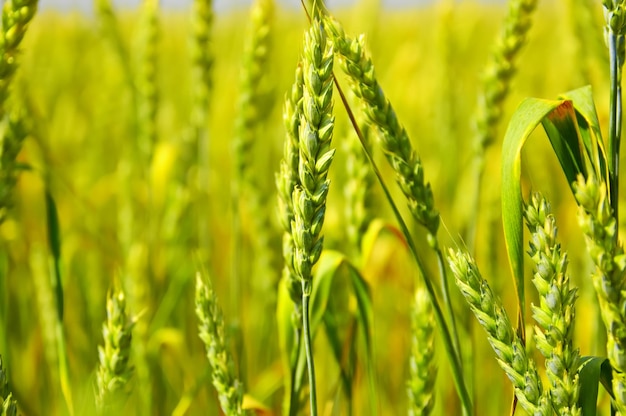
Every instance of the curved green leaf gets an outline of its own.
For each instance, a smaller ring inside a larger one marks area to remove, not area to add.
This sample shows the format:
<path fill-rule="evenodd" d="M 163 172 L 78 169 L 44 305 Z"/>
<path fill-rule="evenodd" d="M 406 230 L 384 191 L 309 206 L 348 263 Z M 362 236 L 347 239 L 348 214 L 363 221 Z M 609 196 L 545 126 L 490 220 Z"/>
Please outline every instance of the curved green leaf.
<path fill-rule="evenodd" d="M 607 159 L 596 109 L 592 94 L 592 90 L 590 86 L 586 86 L 563 94 L 558 98 L 572 101 L 577 114 L 579 130 L 586 155 L 586 160 L 591 164 L 587 168 L 587 172 L 592 169 L 595 171 L 596 177 L 600 178 L 608 184 L 608 170 Z"/>
<path fill-rule="evenodd" d="M 523 314 L 525 302 L 524 289 L 523 258 L 524 253 L 523 242 L 523 202 L 521 188 L 521 152 L 526 140 L 540 123 L 549 115 L 557 110 L 561 113 L 574 115 L 571 102 L 565 101 L 543 100 L 531 98 L 527 98 L 520 105 L 513 115 L 504 138 L 502 153 L 502 211 L 504 231 L 507 252 L 518 299 L 518 327 L 523 335 L 524 327 L 524 319 Z M 558 113 L 552 123 L 557 129 L 560 124 L 561 117 Z M 556 147 L 555 151 L 565 154 L 568 146 Z M 572 165 L 576 165 L 576 157 L 571 157 L 568 168 L 572 170 Z"/>
<path fill-rule="evenodd" d="M 608 359 L 604 357 L 588 356 L 581 358 L 581 365 L 579 369 L 579 380 L 580 390 L 578 404 L 582 411 L 582 416 L 596 416 L 597 408 L 597 399 L 600 382 L 613 397 L 611 390 L 611 367 Z"/>
<path fill-rule="evenodd" d="M 606 159 L 597 115 L 590 87 L 585 87 L 562 94 L 562 100 L 546 100 L 530 98 L 523 101 L 513 115 L 504 139 L 502 158 L 502 205 L 504 230 L 508 256 L 518 299 L 519 329 L 523 334 L 524 324 L 523 312 L 525 305 L 523 266 L 523 199 L 521 189 L 521 153 L 526 140 L 541 122 L 571 188 L 580 173 L 586 177 L 591 170 L 598 176 L 606 179 L 608 175 Z"/>
<path fill-rule="evenodd" d="M 345 360 L 344 352 L 350 350 L 355 351 L 356 333 L 348 331 L 340 323 L 343 315 L 348 314 L 354 318 L 363 332 L 370 389 L 373 387 L 373 354 L 371 334 L 371 327 L 373 319 L 373 309 L 370 290 L 367 283 L 358 270 L 343 253 L 331 250 L 324 250 L 321 256 L 315 274 L 311 301 L 312 301 L 311 331 L 313 337 L 322 322 L 324 326 L 335 359 L 340 369 L 342 381 L 346 394 L 350 397 L 350 388 L 354 371 L 352 367 L 355 363 Z M 346 302 L 343 297 L 347 294 L 341 289 L 350 291 L 347 295 L 356 299 L 357 312 L 350 309 L 351 302 Z M 341 302 L 333 302 L 332 296 L 342 296 Z M 353 333 L 347 337 L 346 333 Z M 371 401 L 373 411 L 375 407 Z"/>
<path fill-rule="evenodd" d="M 48 241 L 52 258 L 53 271 L 54 271 L 52 283 L 55 293 L 57 309 L 57 313 L 59 321 L 63 322 L 64 299 L 63 294 L 62 279 L 60 266 L 61 256 L 61 241 L 58 214 L 55 201 L 49 189 L 46 188 L 45 193 L 47 228 Z"/>

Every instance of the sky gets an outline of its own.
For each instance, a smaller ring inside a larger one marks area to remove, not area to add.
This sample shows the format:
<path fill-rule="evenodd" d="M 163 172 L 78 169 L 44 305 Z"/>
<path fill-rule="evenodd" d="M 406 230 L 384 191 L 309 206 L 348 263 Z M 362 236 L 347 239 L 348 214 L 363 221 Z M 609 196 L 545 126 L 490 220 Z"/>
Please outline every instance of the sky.
<path fill-rule="evenodd" d="M 92 10 L 93 0 L 39 0 L 39 8 L 44 9 L 69 10 L 79 10 L 88 12 Z M 250 4 L 251 0 L 215 0 L 214 4 L 216 11 L 226 10 L 233 7 L 244 7 Z M 193 0 L 160 0 L 161 6 L 165 9 L 187 9 Z M 430 0 L 383 0 L 386 6 L 396 7 L 409 6 L 427 2 Z M 141 2 L 141 0 L 112 0 L 116 7 L 125 8 L 136 8 Z M 331 7 L 349 5 L 356 0 L 327 0 L 327 4 Z M 296 8 L 300 8 L 300 0 L 276 0 L 281 4 L 287 6 L 291 5 Z"/>

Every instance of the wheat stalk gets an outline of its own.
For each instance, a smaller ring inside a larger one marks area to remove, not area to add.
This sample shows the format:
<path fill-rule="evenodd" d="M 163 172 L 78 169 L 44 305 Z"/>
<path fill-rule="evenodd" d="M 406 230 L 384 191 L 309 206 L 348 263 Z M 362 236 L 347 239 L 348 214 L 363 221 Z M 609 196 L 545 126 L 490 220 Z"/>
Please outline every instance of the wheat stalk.
<path fill-rule="evenodd" d="M 411 314 L 411 353 L 409 359 L 409 379 L 407 383 L 407 390 L 409 402 L 408 415 L 413 416 L 422 415 L 426 416 L 432 413 L 435 400 L 434 391 L 437 373 L 434 352 L 434 330 L 435 324 L 434 313 L 427 293 L 423 288 L 419 288 L 416 292 Z"/>
<path fill-rule="evenodd" d="M 0 225 L 7 218 L 9 209 L 13 206 L 13 191 L 17 182 L 18 176 L 20 170 L 17 161 L 17 157 L 22 148 L 22 144 L 28 133 L 22 112 L 13 112 L 0 121 Z"/>
<path fill-rule="evenodd" d="M 7 374 L 3 366 L 2 356 L 0 354 L 0 406 L 1 404 L 0 412 L 0 416 L 17 416 L 17 402 L 13 397 L 12 393 L 9 388 Z"/>
<path fill-rule="evenodd" d="M 598 297 L 601 314 L 608 334 L 607 347 L 607 354 L 613 370 L 613 391 L 617 409 L 622 415 L 626 415 L 626 316 L 623 311 L 622 305 L 626 302 L 624 278 L 626 271 L 626 265 L 623 248 L 617 239 L 617 224 L 610 203 L 606 184 L 599 181 L 594 175 L 590 175 L 586 180 L 581 176 L 574 184 L 574 191 L 577 202 L 580 206 L 579 217 L 579 222 L 584 233 L 588 251 L 596 267 L 592 277 L 593 283 Z"/>
<path fill-rule="evenodd" d="M 284 260 L 283 277 L 288 283 L 289 292 L 294 304 L 299 305 L 302 299 L 302 287 L 294 267 L 294 243 L 292 231 L 292 226 L 294 219 L 294 207 L 292 195 L 298 182 L 299 153 L 298 146 L 298 134 L 300 127 L 300 115 L 302 111 L 303 83 L 304 84 L 302 65 L 298 64 L 296 71 L 295 81 L 289 94 L 286 95 L 283 113 L 283 119 L 286 130 L 286 138 L 284 144 L 284 153 L 280 165 L 280 172 L 276 174 L 276 184 L 278 192 L 278 203 L 280 219 L 283 229 L 283 256 Z M 301 323 L 301 316 L 295 321 Z"/>
<path fill-rule="evenodd" d="M 227 348 L 227 342 L 223 316 L 216 297 L 209 279 L 203 278 L 199 272 L 196 277 L 195 306 L 196 315 L 199 321 L 199 335 L 205 346 L 208 360 L 212 369 L 212 382 L 217 392 L 222 410 L 228 415 L 242 415 L 243 386 L 235 376 L 234 363 L 231 355 Z"/>
<path fill-rule="evenodd" d="M 17 113 L 10 114 L 7 118 L 6 102 L 9 95 L 9 89 L 18 66 L 19 47 L 29 24 L 37 10 L 38 0 L 9 0 L 4 2 L 2 10 L 2 24 L 0 32 L 0 118 L 2 125 L 0 129 L 0 224 L 6 219 L 7 213 L 12 204 L 12 193 L 17 180 L 18 170 L 16 164 L 16 158 L 22 147 L 22 143 L 27 133 L 24 127 L 22 115 Z"/>
<path fill-rule="evenodd" d="M 531 234 L 529 254 L 535 264 L 533 283 L 540 294 L 540 306 L 532 305 L 534 319 L 538 325 L 535 332 L 536 347 L 546 359 L 546 371 L 550 386 L 550 397 L 554 407 L 559 415 L 580 415 L 581 411 L 578 405 L 579 387 L 578 369 L 580 362 L 578 350 L 573 347 L 573 338 L 575 311 L 576 289 L 570 289 L 567 271 L 568 260 L 566 254 L 561 252 L 561 246 L 556 242 L 557 229 L 554 217 L 551 213 L 549 203 L 540 195 L 534 194 L 526 208 L 525 213 L 526 223 Z"/>
<path fill-rule="evenodd" d="M 213 65 L 213 58 L 210 47 L 210 42 L 214 16 L 212 7 L 213 3 L 212 0 L 194 0 L 192 7 L 192 26 L 193 30 L 192 51 L 193 105 L 191 117 L 191 125 L 193 138 L 196 140 L 203 135 L 206 125 L 209 105 L 210 93 L 212 86 L 211 74 Z"/>
<path fill-rule="evenodd" d="M 449 250 L 449 264 L 458 286 L 480 324 L 487 333 L 489 342 L 496 354 L 498 363 L 511 381 L 515 390 L 515 394 L 521 405 L 526 411 L 533 415 L 553 415 L 548 392 L 543 392 L 541 381 L 534 361 L 527 354 L 525 346 L 520 337 L 515 331 L 503 306 L 496 298 L 488 284 L 482 277 L 472 257 L 465 252 Z"/>
<path fill-rule="evenodd" d="M 398 120 L 394 110 L 377 81 L 373 63 L 370 57 L 366 54 L 363 35 L 357 39 L 349 38 L 338 21 L 329 16 L 325 20 L 329 32 L 332 37 L 336 53 L 341 57 L 339 61 L 343 69 L 349 75 L 349 84 L 352 91 L 361 101 L 363 110 L 367 120 L 378 128 L 381 134 L 380 141 L 386 157 L 396 173 L 396 179 L 407 199 L 410 211 L 417 222 L 428 230 L 430 243 L 435 245 L 436 236 L 440 220 L 438 211 L 434 208 L 434 199 L 430 185 L 425 182 L 423 166 L 419 158 L 413 148 L 407 133 Z"/>
<path fill-rule="evenodd" d="M 626 58 L 625 44 L 626 28 L 626 0 L 602 0 L 605 22 L 605 39 L 609 50 L 610 90 L 608 152 L 608 171 L 609 177 L 608 188 L 611 207 L 617 225 L 619 225 L 619 172 L 622 119 L 622 101 L 621 90 L 623 65 Z"/>
<path fill-rule="evenodd" d="M 5 104 L 9 94 L 9 87 L 17 68 L 18 62 L 17 58 L 20 44 L 26 32 L 28 26 L 37 11 L 38 0 L 8 0 L 4 2 L 2 13 L 2 29 L 0 32 L 0 120 L 4 117 L 6 111 Z"/>
<path fill-rule="evenodd" d="M 302 311 L 304 340 L 309 378 L 311 413 L 315 416 L 317 411 L 315 377 L 308 309 L 312 288 L 312 268 L 320 257 L 323 247 L 323 238 L 321 232 L 325 216 L 326 202 L 329 186 L 328 172 L 335 152 L 331 147 L 334 123 L 332 112 L 333 70 L 333 49 L 322 22 L 316 17 L 305 35 L 303 61 L 303 94 L 298 135 L 299 162 L 298 167 L 298 180 L 292 193 L 294 212 L 294 217 L 291 227 L 294 244 L 293 265 L 302 286 Z"/>
<path fill-rule="evenodd" d="M 159 0 L 144 0 L 140 17 L 136 56 L 138 60 L 135 79 L 138 94 L 137 113 L 138 133 L 137 146 L 144 163 L 149 163 L 152 157 L 154 147 L 157 141 L 157 115 L 159 98 L 157 80 L 159 29 Z"/>
<path fill-rule="evenodd" d="M 134 369 L 129 364 L 131 350 L 132 332 L 135 321 L 128 317 L 126 309 L 126 299 L 123 291 L 118 289 L 109 292 L 106 306 L 107 318 L 103 326 L 103 345 L 98 347 L 99 364 L 96 377 L 97 390 L 96 395 L 96 405 L 100 413 L 111 411 L 117 404 L 117 395 L 123 391 L 132 375 Z"/>
<path fill-rule="evenodd" d="M 471 216 L 466 237 L 468 246 L 473 252 L 479 212 L 486 150 L 492 145 L 496 138 L 498 125 L 502 117 L 505 101 L 509 94 L 512 79 L 516 71 L 516 59 L 527 39 L 532 20 L 532 16 L 537 4 L 537 0 L 509 0 L 508 12 L 501 32 L 490 55 L 483 75 L 482 90 L 478 97 L 478 105 L 475 120 L 475 135 L 473 141 L 473 150 L 474 154 L 473 167 L 474 189 L 472 193 Z"/>
<path fill-rule="evenodd" d="M 252 6 L 250 14 L 250 25 L 249 34 L 246 42 L 243 61 L 241 68 L 239 101 L 237 108 L 236 132 L 234 139 L 234 150 L 236 170 L 237 185 L 254 187 L 257 181 L 253 168 L 255 156 L 253 150 L 256 133 L 258 132 L 258 126 L 262 121 L 262 117 L 266 109 L 264 110 L 263 81 L 267 76 L 267 65 L 271 27 L 271 22 L 274 10 L 273 0 L 255 0 Z"/>
<path fill-rule="evenodd" d="M 443 294 L 451 327 L 452 338 L 457 362 L 461 363 L 461 347 L 457 331 L 454 313 L 450 296 L 444 257 L 439 245 L 437 234 L 440 222 L 440 216 L 434 205 L 434 198 L 430 184 L 425 181 L 424 167 L 413 147 L 405 129 L 400 123 L 394 110 L 377 81 L 373 62 L 365 52 L 364 37 L 353 39 L 346 35 L 340 23 L 330 16 L 326 16 L 326 24 L 331 35 L 337 54 L 341 57 L 340 62 L 344 71 L 348 76 L 351 90 L 360 99 L 363 112 L 369 123 L 377 127 L 380 133 L 380 143 L 388 161 L 396 173 L 396 181 L 400 187 L 407 201 L 409 209 L 415 221 L 427 230 L 427 241 L 437 256 Z"/>
<path fill-rule="evenodd" d="M 373 216 L 372 209 L 373 202 L 372 188 L 374 180 L 373 174 L 366 155 L 359 140 L 356 139 L 346 138 L 345 142 L 347 151 L 346 170 L 347 181 L 344 189 L 345 201 L 346 233 L 352 249 L 357 253 L 361 253 L 361 246 L 363 237 Z M 371 139 L 373 127 L 364 122 L 360 122 L 360 128 L 364 142 L 363 144 L 369 148 L 371 147 Z"/>

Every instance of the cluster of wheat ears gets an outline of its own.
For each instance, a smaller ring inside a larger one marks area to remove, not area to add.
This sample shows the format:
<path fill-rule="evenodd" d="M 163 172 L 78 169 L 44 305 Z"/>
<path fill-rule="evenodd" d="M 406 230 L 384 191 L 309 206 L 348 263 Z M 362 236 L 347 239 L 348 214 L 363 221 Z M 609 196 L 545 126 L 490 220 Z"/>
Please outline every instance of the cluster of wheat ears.
<path fill-rule="evenodd" d="M 93 406 L 77 403 L 66 339 L 61 227 L 49 171 L 40 171 L 44 191 L 47 249 L 32 247 L 31 268 L 38 271 L 35 284 L 48 289 L 37 295 L 49 363 L 54 363 L 63 401 L 62 414 L 80 414 L 90 408 L 99 414 L 122 414 L 130 391 L 134 390 L 143 411 L 160 414 L 151 404 L 154 400 L 153 324 L 159 316 L 151 304 L 159 289 L 143 282 L 151 263 L 160 261 L 155 234 L 165 241 L 185 241 L 186 258 L 194 258 L 196 334 L 205 346 L 209 373 L 221 409 L 226 415 L 267 414 L 270 404 L 253 398 L 241 373 L 243 344 L 256 342 L 241 331 L 241 321 L 247 319 L 242 288 L 252 273 L 269 274 L 278 262 L 283 272 L 272 286 L 277 322 L 273 327 L 281 355 L 280 385 L 282 414 L 333 414 L 333 405 L 318 399 L 318 388 L 329 383 L 316 375 L 316 362 L 332 360 L 338 372 L 338 394 L 347 402 L 338 412 L 390 414 L 378 401 L 373 345 L 375 312 L 371 291 L 362 269 L 376 229 L 389 228 L 374 219 L 373 204 L 386 204 L 395 220 L 394 230 L 407 250 L 418 276 L 411 308 L 410 344 L 405 395 L 409 415 L 430 415 L 437 407 L 437 372 L 445 362 L 444 376 L 456 393 L 450 404 L 439 405 L 444 413 L 477 414 L 476 379 L 491 380 L 493 376 L 481 373 L 467 337 L 473 326 L 460 312 L 469 308 L 486 334 L 496 360 L 512 384 L 511 415 L 520 409 L 532 415 L 595 415 L 604 396 L 613 414 L 626 416 L 626 257 L 619 236 L 619 174 L 621 125 L 621 73 L 625 58 L 626 0 L 602 0 L 610 91 L 608 127 L 601 126 L 589 86 L 573 90 L 554 100 L 526 98 L 512 115 L 503 139 L 497 134 L 521 49 L 526 42 L 537 0 L 510 0 L 503 27 L 488 58 L 474 118 L 471 179 L 464 235 L 449 249 L 439 236 L 443 222 L 422 160 L 377 77 L 365 36 L 351 36 L 320 0 L 301 4 L 308 23 L 292 87 L 285 95 L 282 114 L 285 134 L 281 163 L 271 167 L 277 198 L 263 191 L 264 178 L 254 169 L 256 141 L 272 132 L 267 123 L 267 65 L 275 3 L 271 0 L 254 0 L 251 9 L 232 144 L 233 172 L 228 201 L 230 212 L 229 314 L 224 314 L 218 304 L 207 247 L 215 244 L 204 207 L 208 198 L 210 133 L 208 113 L 213 89 L 211 41 L 214 17 L 211 0 L 194 0 L 191 51 L 193 94 L 186 128 L 180 134 L 176 167 L 164 189 L 149 168 L 168 156 L 159 143 L 158 41 L 160 37 L 158 0 L 142 2 L 135 53 L 130 54 L 109 0 L 94 2 L 101 33 L 117 56 L 131 99 L 133 143 L 124 148 L 115 174 L 118 178 L 117 243 L 124 258 L 108 290 L 105 321 L 91 385 Z M 582 355 L 573 332 L 580 293 L 570 280 L 567 254 L 558 241 L 556 220 L 546 197 L 523 190 L 522 155 L 524 143 L 541 123 L 578 207 L 578 218 L 592 272 L 587 276 L 595 290 L 606 341 L 605 355 Z M 27 138 L 43 134 L 22 94 L 12 98 L 23 38 L 37 11 L 37 0 L 5 0 L 0 37 L 0 224 L 11 219 L 19 176 L 36 169 L 19 155 Z M 501 144 L 502 223 L 518 313 L 513 318 L 474 260 L 487 153 L 495 143 Z M 329 173 L 341 141 L 350 135 L 338 129 L 334 113 L 343 112 L 357 140 L 346 140 L 345 224 L 341 224 L 351 252 L 325 247 L 324 226 L 333 185 Z M 2 415 L 16 415 L 29 407 L 17 400 L 0 352 L 0 401 Z M 173 413 L 185 414 L 207 378 L 202 376 L 186 389 Z M 533 303 L 527 309 L 524 258 L 527 253 L 532 263 Z M 323 330 L 328 340 L 327 357 L 316 353 L 316 335 Z M 363 404 L 355 404 L 354 383 L 366 377 Z M 282 251 L 272 249 L 276 211 L 282 237 Z M 588 1 L 569 5 L 582 15 L 590 11 Z M 164 204 L 162 220 L 145 208 Z M 386 185 L 391 170 L 401 194 Z M 12 319 L 7 307 L 2 306 L 2 324 Z M 193 225 L 182 230 L 175 225 L 185 217 Z M 12 336 L 4 325 L 0 347 Z M 383 190 L 378 202 L 373 202 L 373 189 Z M 245 262 L 248 252 L 254 253 L 254 266 Z M 11 275 L 2 268 L 0 286 Z M 188 287 L 181 283 L 171 301 Z"/>

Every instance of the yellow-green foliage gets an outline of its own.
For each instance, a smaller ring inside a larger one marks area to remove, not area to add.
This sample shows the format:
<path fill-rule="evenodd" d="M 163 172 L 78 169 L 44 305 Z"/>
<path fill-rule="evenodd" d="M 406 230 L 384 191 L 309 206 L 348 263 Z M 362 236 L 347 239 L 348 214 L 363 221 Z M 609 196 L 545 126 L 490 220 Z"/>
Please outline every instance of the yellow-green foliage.
<path fill-rule="evenodd" d="M 219 399 L 210 386 L 211 374 L 194 311 L 194 277 L 199 261 L 210 270 L 214 289 L 224 311 L 225 332 L 233 337 L 233 362 L 244 391 L 243 406 L 281 411 L 285 375 L 281 366 L 274 314 L 266 308 L 275 298 L 259 299 L 253 281 L 278 283 L 282 264 L 260 276 L 242 272 L 241 299 L 231 301 L 232 215 L 231 186 L 238 168 L 232 144 L 241 92 L 240 68 L 244 60 L 247 10 L 215 13 L 210 34 L 193 25 L 190 11 L 149 14 L 140 19 L 140 9 L 116 15 L 121 45 L 112 40 L 110 21 L 95 24 L 96 17 L 46 12 L 36 16 L 20 46 L 19 63 L 6 105 L 21 110 L 29 130 L 16 161 L 30 167 L 19 172 L 6 218 L 0 225 L 0 352 L 20 414 L 65 414 L 57 367 L 48 364 L 59 352 L 49 350 L 49 318 L 39 311 L 50 303 L 50 287 L 37 288 L 45 278 L 28 268 L 35 252 L 45 268 L 47 242 L 44 188 L 55 197 L 60 223 L 64 303 L 63 328 L 75 414 L 90 414 L 94 409 L 97 364 L 111 276 L 121 275 L 128 298 L 129 316 L 141 316 L 134 328 L 143 362 L 130 358 L 137 371 L 126 386 L 130 392 L 123 402 L 125 414 L 146 414 L 145 397 L 150 397 L 150 415 L 218 415 Z M 467 219 L 472 138 L 477 94 L 481 87 L 481 72 L 507 9 L 492 2 L 458 2 L 444 14 L 433 5 L 396 11 L 369 1 L 358 7 L 382 7 L 379 16 L 351 9 L 333 11 L 351 35 L 366 31 L 363 46 L 375 65 L 377 79 L 421 161 L 441 222 L 428 222 L 442 247 L 453 246 Z M 351 241 L 360 239 L 372 249 L 362 251 L 362 273 L 369 284 L 373 301 L 373 385 L 369 387 L 362 345 L 356 344 L 351 407 L 354 415 L 369 414 L 373 386 L 379 415 L 399 415 L 407 413 L 406 391 L 411 351 L 410 312 L 417 275 L 405 244 L 393 228 L 348 239 L 344 186 L 358 175 L 347 173 L 348 147 L 341 140 L 356 140 L 342 132 L 333 139 L 334 156 L 324 222 L 324 247 L 352 253 Z M 274 176 L 279 170 L 285 138 L 281 107 L 294 79 L 294 71 L 303 53 L 302 39 L 308 25 L 304 11 L 284 8 L 277 1 L 265 65 L 272 70 L 263 78 L 262 93 L 254 98 L 262 109 L 262 129 L 254 131 L 254 149 L 263 149 L 240 160 L 256 157 L 249 175 L 266 205 L 244 204 L 266 210 L 268 235 L 281 236 Z M 589 79 L 598 98 L 607 96 L 607 82 L 589 54 L 579 66 L 579 36 L 565 18 L 564 2 L 541 1 L 538 5 L 526 46 L 517 57 L 517 70 L 501 117 L 504 123 L 523 96 L 551 97 L 578 86 L 579 79 Z M 593 340 L 595 304 L 585 249 L 571 198 L 550 148 L 533 145 L 532 156 L 524 160 L 527 186 L 540 188 L 551 200 L 563 249 L 569 253 L 572 286 L 579 287 L 574 341 L 582 355 L 603 354 L 604 342 Z M 511 388 L 482 332 L 468 333 L 473 321 L 457 288 L 451 288 L 463 351 L 476 359 L 464 372 L 477 372 L 470 388 L 478 415 L 505 415 L 511 404 Z M 498 137 L 485 157 L 484 204 L 478 220 L 493 229 L 491 241 L 479 233 L 476 239 L 476 261 L 512 317 L 515 293 L 510 283 L 499 220 L 499 141 Z M 348 406 L 325 330 L 319 329 L 314 340 L 319 408 L 346 415 Z M 461 414 L 445 354 L 438 352 L 433 414 Z M 372 131 L 371 146 L 406 220 L 411 217 Z M 366 217 L 394 221 L 375 183 Z M 254 229 L 256 212 L 241 211 L 241 229 Z M 345 127 L 349 122 L 335 93 L 336 125 Z M 454 126 L 437 126 L 442 108 L 454 115 Z M 448 26 L 445 35 L 453 49 L 439 49 L 442 17 Z M 417 247 L 428 253 L 423 229 L 415 226 Z M 194 35 L 211 39 L 204 50 L 194 49 Z M 445 70 L 455 80 L 443 89 L 438 74 Z M 604 101 L 599 101 L 599 116 L 604 126 L 607 112 Z M 337 62 L 338 82 L 348 90 L 348 83 Z M 601 5 L 586 22 L 601 22 Z M 602 23 L 585 29 L 595 36 L 603 30 Z M 352 350 L 345 345 L 345 363 L 350 364 Z M 427 260 L 427 266 L 435 271 L 437 262 Z M 242 241 L 248 251 L 256 242 Z M 435 351 L 441 342 L 435 329 Z M 239 329 L 230 324 L 240 315 Z M 271 247 L 280 254 L 280 240 Z M 146 149 L 147 158 L 132 148 Z M 354 340 L 364 335 L 355 329 Z"/>

